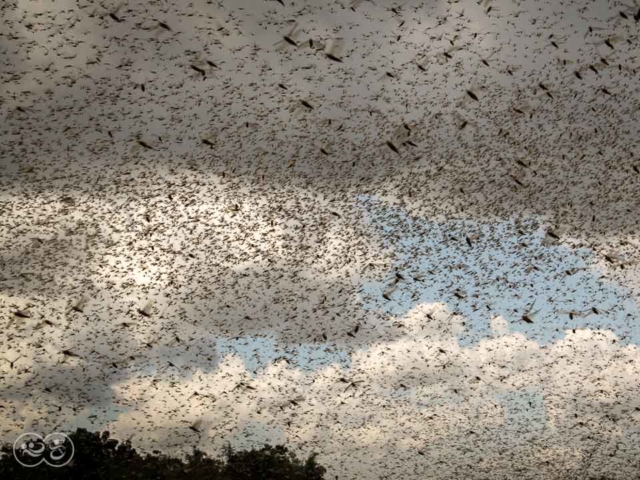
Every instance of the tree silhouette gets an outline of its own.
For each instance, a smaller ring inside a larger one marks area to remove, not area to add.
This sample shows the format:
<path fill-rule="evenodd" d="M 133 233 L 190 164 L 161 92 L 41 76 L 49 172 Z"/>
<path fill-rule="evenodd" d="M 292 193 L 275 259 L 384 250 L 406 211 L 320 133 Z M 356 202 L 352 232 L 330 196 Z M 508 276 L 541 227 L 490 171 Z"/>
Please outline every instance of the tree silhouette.
<path fill-rule="evenodd" d="M 110 438 L 109 432 L 90 432 L 85 429 L 78 429 L 69 436 L 73 442 L 75 451 L 73 458 L 68 465 L 58 468 L 50 467 L 44 462 L 35 467 L 26 467 L 17 462 L 13 454 L 13 444 L 4 444 L 0 449 L 0 478 L 16 480 L 174 480 L 182 479 L 203 480 L 323 480 L 326 469 L 316 462 L 315 455 L 311 455 L 304 463 L 298 459 L 284 446 L 265 446 L 260 449 L 237 451 L 229 446 L 224 450 L 224 461 L 208 457 L 204 452 L 196 449 L 184 459 L 167 456 L 156 450 L 151 454 L 138 454 L 129 441 L 123 442 Z"/>

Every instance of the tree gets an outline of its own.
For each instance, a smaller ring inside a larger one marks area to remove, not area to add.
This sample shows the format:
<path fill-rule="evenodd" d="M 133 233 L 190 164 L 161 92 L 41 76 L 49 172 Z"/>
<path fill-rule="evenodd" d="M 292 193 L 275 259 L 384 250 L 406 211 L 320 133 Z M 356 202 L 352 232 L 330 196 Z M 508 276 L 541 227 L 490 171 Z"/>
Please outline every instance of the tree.
<path fill-rule="evenodd" d="M 5 444 L 0 449 L 0 478 L 16 480 L 181 480 L 323 480 L 326 469 L 317 463 L 315 455 L 311 455 L 304 463 L 298 459 L 284 446 L 265 446 L 260 449 L 245 451 L 236 451 L 229 446 L 224 451 L 224 460 L 213 459 L 200 450 L 196 449 L 184 459 L 167 456 L 156 450 L 151 454 L 138 454 L 129 441 L 121 443 L 109 437 L 109 432 L 90 432 L 84 429 L 78 429 L 69 436 L 73 442 L 75 451 L 73 458 L 68 465 L 58 468 L 48 466 L 44 462 L 36 467 L 25 467 L 16 461 L 13 454 L 13 445 Z"/>
<path fill-rule="evenodd" d="M 228 446 L 225 453 L 227 461 L 225 471 L 229 479 L 237 480 L 278 479 L 303 480 L 323 480 L 325 469 L 317 464 L 314 455 L 310 456 L 304 464 L 283 446 L 265 446 L 260 450 L 234 451 Z"/>

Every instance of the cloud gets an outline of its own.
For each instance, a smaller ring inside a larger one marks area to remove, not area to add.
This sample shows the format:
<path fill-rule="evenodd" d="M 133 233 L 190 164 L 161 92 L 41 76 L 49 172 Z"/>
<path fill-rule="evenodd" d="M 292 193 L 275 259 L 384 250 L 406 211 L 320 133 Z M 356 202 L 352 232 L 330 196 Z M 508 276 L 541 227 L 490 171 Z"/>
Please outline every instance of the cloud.
<path fill-rule="evenodd" d="M 313 0 L 298 4 L 271 2 L 127 2 L 113 21 L 108 6 L 86 1 L 46 3 L 15 1 L 6 7 L 6 35 L 0 37 L 0 114 L 0 310 L 5 360 L 0 360 L 2 438 L 10 442 L 27 428 L 43 432 L 89 425 L 132 440 L 137 448 L 179 452 L 196 446 L 215 453 L 228 441 L 242 448 L 266 442 L 286 442 L 303 453 L 320 452 L 320 461 L 341 478 L 524 478 L 532 472 L 547 479 L 576 468 L 592 453 L 591 475 L 636 476 L 639 445 L 638 359 L 637 250 L 637 110 L 632 21 L 607 24 L 620 38 L 613 49 L 603 43 L 602 20 L 621 15 L 607 2 L 535 5 L 439 2 L 362 2 L 357 6 Z M 331 42 L 339 35 L 346 46 L 341 64 L 310 48 L 275 48 L 297 20 L 301 41 Z M 632 261 L 622 266 L 605 258 L 612 250 Z M 551 246 L 544 234 L 552 226 L 561 239 Z M 13 313 L 30 305 L 31 319 L 19 319 Z M 81 297 L 88 299 L 83 313 L 70 308 Z M 138 311 L 148 300 L 154 301 L 150 317 Z M 202 419 L 202 435 L 188 428 Z M 395 153 L 385 142 L 400 139 Z"/>

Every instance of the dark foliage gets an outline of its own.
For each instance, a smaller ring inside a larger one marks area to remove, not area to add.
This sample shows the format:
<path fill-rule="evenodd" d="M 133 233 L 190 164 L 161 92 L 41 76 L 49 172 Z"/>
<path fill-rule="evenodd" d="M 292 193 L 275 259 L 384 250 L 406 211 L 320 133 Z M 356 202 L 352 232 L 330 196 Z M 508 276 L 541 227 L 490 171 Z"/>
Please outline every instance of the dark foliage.
<path fill-rule="evenodd" d="M 258 450 L 236 451 L 229 447 L 225 450 L 225 461 L 211 458 L 201 451 L 196 449 L 185 459 L 169 457 L 157 451 L 152 454 L 140 454 L 132 447 L 130 442 L 121 443 L 109 437 L 109 432 L 100 433 L 79 429 L 69 436 L 74 443 L 75 453 L 72 460 L 68 465 L 58 468 L 51 467 L 43 463 L 36 467 L 24 467 L 17 462 L 13 455 L 13 446 L 9 444 L 3 445 L 0 450 L 0 479 L 27 480 L 173 480 L 181 479 L 204 480 L 320 480 L 324 478 L 325 468 L 319 465 L 313 455 L 303 463 L 283 446 L 266 446 Z"/>
<path fill-rule="evenodd" d="M 273 479 L 312 480 L 323 480 L 325 469 L 318 465 L 313 455 L 303 464 L 283 446 L 265 446 L 261 450 L 241 451 L 234 451 L 229 447 L 225 453 L 227 461 L 225 472 L 229 477 L 222 477 L 236 480 Z"/>

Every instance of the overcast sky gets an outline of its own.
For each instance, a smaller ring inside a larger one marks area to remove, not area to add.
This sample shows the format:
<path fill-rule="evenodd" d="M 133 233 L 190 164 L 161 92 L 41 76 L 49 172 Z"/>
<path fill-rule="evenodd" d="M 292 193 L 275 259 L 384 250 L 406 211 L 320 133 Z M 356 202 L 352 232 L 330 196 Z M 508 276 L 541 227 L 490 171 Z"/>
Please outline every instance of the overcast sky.
<path fill-rule="evenodd" d="M 0 377 L 1 441 L 11 442 L 22 433 L 104 429 L 142 449 L 181 453 L 196 446 L 216 455 L 227 441 L 241 448 L 283 442 L 303 456 L 316 451 L 330 478 L 548 478 L 579 466 L 583 457 L 594 454 L 590 473 L 630 478 L 639 471 L 638 328 L 639 113 L 638 5 L 601 1 L 558 2 L 304 1 L 130 1 L 120 4 L 85 0 L 9 0 L 0 6 L 0 322 Z M 196 421 L 201 435 L 187 428 Z"/>

